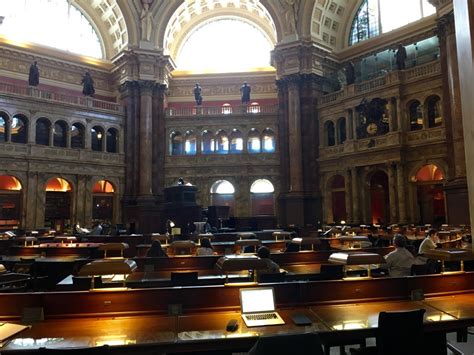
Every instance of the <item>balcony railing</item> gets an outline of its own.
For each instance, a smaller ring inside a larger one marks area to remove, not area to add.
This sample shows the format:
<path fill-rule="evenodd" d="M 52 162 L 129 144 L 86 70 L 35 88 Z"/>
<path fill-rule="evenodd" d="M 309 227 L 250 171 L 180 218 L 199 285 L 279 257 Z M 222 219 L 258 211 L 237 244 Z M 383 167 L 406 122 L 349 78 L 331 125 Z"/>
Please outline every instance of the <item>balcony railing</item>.
<path fill-rule="evenodd" d="M 248 116 L 266 114 L 276 114 L 278 111 L 278 105 L 241 105 L 229 106 L 225 106 L 211 107 L 188 107 L 170 108 L 166 109 L 166 117 L 178 117 L 201 116 L 208 116 L 243 115 Z"/>
<path fill-rule="evenodd" d="M 65 103 L 71 105 L 84 107 L 115 112 L 122 113 L 123 109 L 121 105 L 116 103 L 100 100 L 89 97 L 83 97 L 59 93 L 52 92 L 32 87 L 23 87 L 5 83 L 0 83 L 0 92 L 17 96 L 24 96 L 41 99 L 49 101 Z"/>

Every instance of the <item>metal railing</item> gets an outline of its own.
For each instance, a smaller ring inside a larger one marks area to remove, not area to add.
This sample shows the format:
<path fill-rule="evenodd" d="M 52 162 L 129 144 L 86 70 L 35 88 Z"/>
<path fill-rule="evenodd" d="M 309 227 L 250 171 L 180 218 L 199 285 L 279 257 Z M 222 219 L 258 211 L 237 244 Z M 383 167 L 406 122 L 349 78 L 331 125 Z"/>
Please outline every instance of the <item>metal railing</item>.
<path fill-rule="evenodd" d="M 118 113 L 122 113 L 123 109 L 121 105 L 116 103 L 95 99 L 90 97 L 83 97 L 59 93 L 52 92 L 36 88 L 37 87 L 23 87 L 5 83 L 0 83 L 0 93 L 11 94 L 17 96 L 24 96 L 41 99 L 49 101 L 65 103 L 72 105 L 116 112 Z"/>
<path fill-rule="evenodd" d="M 234 106 L 227 105 L 218 107 L 210 106 L 205 106 L 201 107 L 197 106 L 189 107 L 171 107 L 166 109 L 166 117 L 178 117 L 201 116 L 222 116 L 229 115 L 233 116 L 238 115 L 244 115 L 248 116 L 264 114 L 276 114 L 278 111 L 278 105 L 236 105 Z"/>

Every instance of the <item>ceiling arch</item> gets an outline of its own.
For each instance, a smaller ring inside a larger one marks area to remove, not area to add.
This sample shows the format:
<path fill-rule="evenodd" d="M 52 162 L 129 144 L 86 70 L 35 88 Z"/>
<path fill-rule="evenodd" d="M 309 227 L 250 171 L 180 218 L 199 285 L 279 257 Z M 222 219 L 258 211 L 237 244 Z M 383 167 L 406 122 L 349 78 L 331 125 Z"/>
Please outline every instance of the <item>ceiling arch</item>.
<path fill-rule="evenodd" d="M 259 0 L 208 0 L 206 1 L 188 1 L 182 2 L 177 6 L 170 5 L 167 9 L 162 9 L 161 14 L 157 15 L 162 18 L 168 18 L 168 22 L 156 21 L 163 24 L 157 28 L 155 40 L 155 46 L 158 48 L 163 48 L 164 53 L 169 55 L 175 59 L 181 46 L 192 31 L 197 25 L 213 18 L 230 16 L 235 17 L 239 17 L 256 25 L 263 31 L 272 44 L 276 44 L 278 40 L 278 32 L 272 17 L 267 9 L 261 4 Z"/>

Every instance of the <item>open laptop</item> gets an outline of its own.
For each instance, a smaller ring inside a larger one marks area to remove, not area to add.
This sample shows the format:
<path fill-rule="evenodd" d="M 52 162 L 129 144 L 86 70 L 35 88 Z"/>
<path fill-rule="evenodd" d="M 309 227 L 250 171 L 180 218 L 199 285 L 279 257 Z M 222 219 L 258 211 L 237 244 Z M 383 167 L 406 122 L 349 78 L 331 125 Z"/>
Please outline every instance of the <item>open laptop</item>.
<path fill-rule="evenodd" d="M 274 290 L 270 287 L 263 288 L 252 288 L 240 289 L 240 296 L 242 317 L 247 327 L 265 326 L 272 325 L 280 325 L 285 323 L 278 313 L 275 311 Z"/>

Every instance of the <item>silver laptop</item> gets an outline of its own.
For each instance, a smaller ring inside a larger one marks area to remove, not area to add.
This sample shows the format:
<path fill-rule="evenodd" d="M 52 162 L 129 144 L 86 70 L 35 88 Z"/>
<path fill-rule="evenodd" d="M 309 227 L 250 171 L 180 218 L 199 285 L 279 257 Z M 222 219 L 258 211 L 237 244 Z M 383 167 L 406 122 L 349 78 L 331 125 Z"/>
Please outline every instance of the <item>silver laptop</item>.
<path fill-rule="evenodd" d="M 265 326 L 272 325 L 280 325 L 285 323 L 278 313 L 275 311 L 274 290 L 270 287 L 263 288 L 252 288 L 240 289 L 240 296 L 242 317 L 247 327 Z"/>

